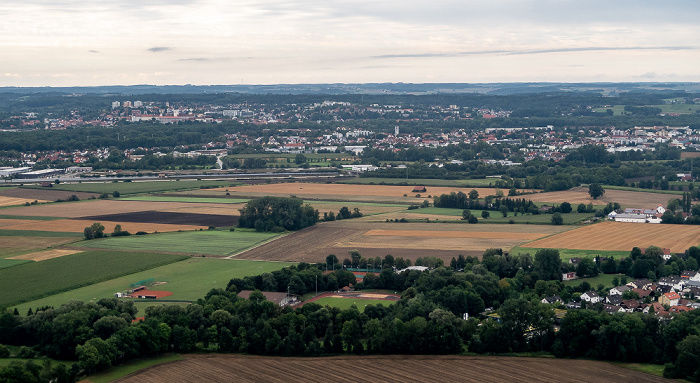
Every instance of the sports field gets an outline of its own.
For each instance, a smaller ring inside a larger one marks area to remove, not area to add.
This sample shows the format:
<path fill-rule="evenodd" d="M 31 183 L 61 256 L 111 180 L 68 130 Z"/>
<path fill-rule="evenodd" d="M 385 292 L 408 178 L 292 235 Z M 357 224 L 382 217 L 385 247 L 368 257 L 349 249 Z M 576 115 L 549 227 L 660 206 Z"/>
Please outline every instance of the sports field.
<path fill-rule="evenodd" d="M 376 305 L 381 304 L 385 307 L 391 305 L 393 301 L 374 299 L 361 299 L 343 298 L 339 298 L 325 297 L 327 298 L 322 298 L 313 302 L 322 306 L 326 306 L 337 307 L 343 310 L 349 309 L 353 304 L 360 312 L 364 312 L 365 307 L 368 305 Z"/>
<path fill-rule="evenodd" d="M 692 246 L 700 245 L 700 227 L 693 225 L 679 225 L 607 222 L 603 222 L 562 233 L 528 243 L 520 247 L 577 249 L 586 250 L 606 250 L 629 251 L 634 247 L 646 248 L 653 245 L 663 248 L 669 248 L 673 252 L 683 252 Z"/>
<path fill-rule="evenodd" d="M 210 289 L 219 288 L 225 289 L 230 279 L 270 272 L 293 264 L 281 262 L 263 262 L 239 260 L 217 259 L 190 257 L 191 258 L 127 275 L 103 281 L 92 285 L 79 288 L 18 305 L 19 311 L 23 313 L 29 309 L 47 305 L 57 307 L 71 300 L 94 301 L 107 297 L 113 297 L 114 293 L 128 289 L 130 284 L 151 278 L 157 281 L 167 283 L 157 286 L 157 289 L 172 292 L 168 300 L 187 301 L 194 301 L 203 297 Z M 150 300 L 138 306 L 148 305 L 159 302 Z"/>
<path fill-rule="evenodd" d="M 224 256 L 237 253 L 270 240 L 280 235 L 279 233 L 258 232 L 242 229 L 237 229 L 233 232 L 227 231 L 211 230 L 180 232 L 151 234 L 139 236 L 114 237 L 81 242 L 77 246 L 91 248 L 137 251 L 150 251 L 171 252 L 189 254 L 203 254 Z"/>
<path fill-rule="evenodd" d="M 88 251 L 37 262 L 27 263 L 8 268 L 0 269 L 0 306 L 26 302 L 91 284 L 186 259 L 187 257 L 180 255 L 117 252 L 113 251 Z"/>

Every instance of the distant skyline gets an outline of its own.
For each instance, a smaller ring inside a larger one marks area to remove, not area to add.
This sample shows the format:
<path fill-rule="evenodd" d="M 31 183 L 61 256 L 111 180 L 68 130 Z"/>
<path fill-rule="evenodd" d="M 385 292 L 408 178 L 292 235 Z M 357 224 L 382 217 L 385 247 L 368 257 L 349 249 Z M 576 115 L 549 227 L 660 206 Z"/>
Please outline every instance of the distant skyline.
<path fill-rule="evenodd" d="M 148 84 L 163 85 L 342 83 L 393 82 L 433 83 L 448 82 L 610 82 L 641 81 L 700 82 L 700 4 L 697 0 L 647 1 L 492 0 L 488 1 L 456 0 L 384 2 L 375 1 L 245 0 L 108 0 L 3 0 L 0 4 L 0 86 L 86 86 Z"/>

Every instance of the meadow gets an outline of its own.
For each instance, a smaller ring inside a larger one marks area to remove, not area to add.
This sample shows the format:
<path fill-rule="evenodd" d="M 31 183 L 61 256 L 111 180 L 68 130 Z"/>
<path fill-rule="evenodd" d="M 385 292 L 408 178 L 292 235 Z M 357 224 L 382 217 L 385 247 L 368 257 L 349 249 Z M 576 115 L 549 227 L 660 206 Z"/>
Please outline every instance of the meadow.
<path fill-rule="evenodd" d="M 226 289 L 230 279 L 256 275 L 277 270 L 293 264 L 282 262 L 268 262 L 188 257 L 184 260 L 118 277 L 32 301 L 17 305 L 19 311 L 24 314 L 30 307 L 34 309 L 45 305 L 57 307 L 71 300 L 94 301 L 104 298 L 113 297 L 115 293 L 128 289 L 130 284 L 151 278 L 166 284 L 150 287 L 154 290 L 169 291 L 174 294 L 166 300 L 173 301 L 191 302 L 203 297 L 209 291 L 214 288 Z M 143 315 L 142 308 L 155 304 L 162 304 L 157 300 L 134 300 Z"/>
<path fill-rule="evenodd" d="M 618 260 L 630 255 L 630 251 L 616 251 L 594 250 L 587 250 L 571 249 L 559 248 L 558 250 L 562 261 L 567 261 L 571 258 L 584 258 L 588 257 L 592 258 L 596 256 L 607 257 L 613 257 Z M 520 253 L 530 253 L 533 257 L 535 253 L 543 248 L 536 248 L 524 247 L 528 245 L 521 245 L 523 246 L 511 248 L 511 252 L 515 254 Z"/>
<path fill-rule="evenodd" d="M 39 262 L 27 263 L 8 268 L 0 269 L 0 307 L 38 299 L 50 295 L 141 271 L 189 258 L 181 255 L 138 253 L 128 253 L 109 251 L 87 251 Z"/>
<path fill-rule="evenodd" d="M 114 237 L 81 242 L 76 246 L 91 248 L 138 251 L 149 251 L 174 252 L 188 254 L 203 254 L 224 256 L 237 253 L 246 249 L 263 243 L 279 236 L 279 233 L 258 232 L 244 229 L 236 229 L 235 231 L 223 230 L 192 231 L 150 234 L 139 236 Z"/>

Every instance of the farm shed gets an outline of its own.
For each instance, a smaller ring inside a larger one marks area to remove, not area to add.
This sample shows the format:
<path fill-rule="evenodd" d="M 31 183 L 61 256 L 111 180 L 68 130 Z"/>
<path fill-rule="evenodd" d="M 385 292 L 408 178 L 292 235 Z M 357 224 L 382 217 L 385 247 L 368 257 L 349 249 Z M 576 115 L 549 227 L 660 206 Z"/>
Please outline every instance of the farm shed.
<path fill-rule="evenodd" d="M 425 186 L 414 186 L 412 193 L 422 193 L 427 192 L 427 190 Z"/>

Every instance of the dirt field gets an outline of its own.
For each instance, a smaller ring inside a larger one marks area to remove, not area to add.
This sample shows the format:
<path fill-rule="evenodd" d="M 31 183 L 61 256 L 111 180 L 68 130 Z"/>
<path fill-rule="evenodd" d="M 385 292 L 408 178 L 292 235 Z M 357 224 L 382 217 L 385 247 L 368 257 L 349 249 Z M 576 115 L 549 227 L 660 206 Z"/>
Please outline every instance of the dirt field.
<path fill-rule="evenodd" d="M 672 252 L 682 252 L 693 246 L 700 245 L 700 227 L 692 225 L 676 225 L 609 222 L 605 222 L 583 227 L 529 243 L 522 247 L 579 249 L 586 250 L 609 250 L 630 251 L 634 246 L 642 248 L 652 245 L 664 248 L 670 248 Z"/>
<path fill-rule="evenodd" d="M 93 220 L 84 220 L 63 219 L 51 221 L 33 221 L 26 223 L 2 227 L 3 230 L 28 230 L 58 232 L 73 232 L 82 233 L 85 227 L 90 226 L 97 221 Z M 182 230 L 188 230 L 207 229 L 207 226 L 195 225 L 179 225 L 151 223 L 139 223 L 119 221 L 107 221 L 101 220 L 100 222 L 105 228 L 105 233 L 111 233 L 114 228 L 117 224 L 121 225 L 123 230 L 133 233 L 140 231 L 151 233 L 156 231 L 161 232 L 168 232 Z"/>
<path fill-rule="evenodd" d="M 651 209 L 655 208 L 660 204 L 666 206 L 669 200 L 673 198 L 680 198 L 680 195 L 670 194 L 615 190 L 607 189 L 604 195 L 595 200 L 589 196 L 587 187 L 578 187 L 565 191 L 539 193 L 523 196 L 526 200 L 528 199 L 534 202 L 546 202 L 555 203 L 568 202 L 575 206 L 581 203 L 587 204 L 592 203 L 595 205 L 605 205 L 611 202 L 618 202 L 622 207 L 643 208 Z"/>
<path fill-rule="evenodd" d="M 532 239 L 571 229 L 569 226 L 521 225 L 470 225 L 431 223 L 387 223 L 381 222 L 369 224 L 355 219 L 322 223 L 310 228 L 295 232 L 266 244 L 235 256 L 236 259 L 321 262 L 330 254 L 336 254 L 341 261 L 348 256 L 349 251 L 356 249 L 365 257 L 383 257 L 389 254 L 415 261 L 418 257 L 435 256 L 447 262 L 459 255 L 481 255 L 488 248 L 499 248 L 508 249 Z"/>
<path fill-rule="evenodd" d="M 28 203 L 32 203 L 34 200 L 30 199 L 0 196 L 0 207 L 9 206 L 16 206 L 23 205 L 28 202 Z M 50 201 L 41 200 L 37 200 L 37 202 L 42 203 L 48 202 Z"/>
<path fill-rule="evenodd" d="M 581 382 L 617 383 L 624 382 L 645 383 L 671 381 L 656 376 L 626 369 L 603 362 L 579 360 L 511 357 L 462 356 L 343 356 L 319 358 L 294 358 L 229 355 L 187 355 L 185 359 L 148 368 L 116 381 L 123 383 L 223 382 L 400 382 L 545 382 L 558 383 Z"/>
<path fill-rule="evenodd" d="M 51 249 L 53 250 L 48 250 L 32 253 L 11 257 L 8 259 L 17 259 L 37 261 L 41 261 L 49 259 L 57 258 L 63 256 L 78 253 L 82 251 L 76 250 L 65 250 Z"/>
<path fill-rule="evenodd" d="M 439 187 L 426 187 L 426 193 L 412 193 L 413 186 L 367 185 L 308 183 L 279 183 L 277 184 L 265 184 L 202 190 L 194 192 L 202 195 L 225 194 L 226 190 L 233 196 L 238 197 L 281 196 L 287 197 L 293 195 L 306 199 L 327 200 L 339 200 L 377 202 L 412 203 L 421 203 L 429 194 L 433 196 L 461 191 L 467 194 L 473 188 Z M 476 188 L 480 196 L 496 195 L 496 188 Z M 416 198 L 415 194 L 420 194 L 422 198 Z"/>
<path fill-rule="evenodd" d="M 90 198 L 91 197 L 98 197 L 98 194 L 90 193 L 68 191 L 54 190 L 49 188 L 45 189 L 14 188 L 13 188 L 8 189 L 0 189 L 0 196 L 12 197 L 30 199 L 31 201 L 36 200 L 55 201 L 59 199 L 66 200 L 75 194 L 81 200 Z"/>

